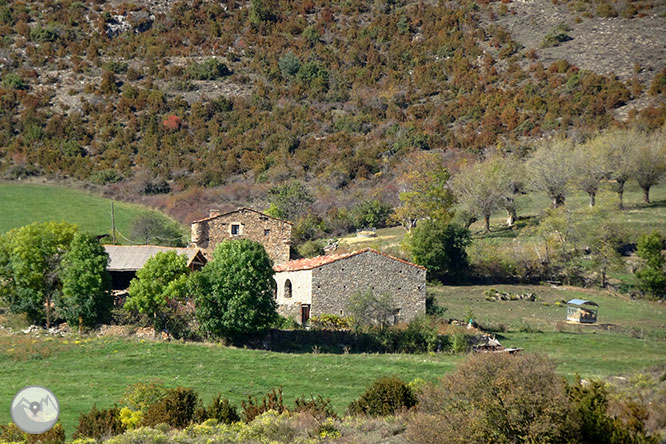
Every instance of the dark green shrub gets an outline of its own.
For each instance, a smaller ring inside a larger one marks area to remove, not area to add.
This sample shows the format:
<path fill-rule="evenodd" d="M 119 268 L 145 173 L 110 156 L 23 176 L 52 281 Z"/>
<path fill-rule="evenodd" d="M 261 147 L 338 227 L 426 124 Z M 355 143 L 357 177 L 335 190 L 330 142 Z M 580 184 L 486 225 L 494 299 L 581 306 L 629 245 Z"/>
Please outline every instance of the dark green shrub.
<path fill-rule="evenodd" d="M 63 428 L 61 424 L 56 424 L 55 426 L 46 432 L 41 434 L 25 434 L 25 438 L 24 440 L 26 444 L 64 444 L 66 439 L 65 433 Z"/>
<path fill-rule="evenodd" d="M 569 25 L 564 24 L 560 24 L 546 35 L 542 41 L 541 46 L 543 48 L 558 46 L 562 43 L 573 39 L 567 34 L 571 29 Z"/>
<path fill-rule="evenodd" d="M 436 300 L 434 294 L 430 293 L 426 295 L 426 314 L 429 315 L 439 317 L 443 317 L 445 312 L 447 311 L 447 308 L 438 305 Z"/>
<path fill-rule="evenodd" d="M 648 416 L 644 414 L 645 418 L 640 418 L 640 409 L 635 409 L 627 424 L 623 423 L 620 419 L 609 417 L 608 412 L 608 402 L 607 393 L 604 387 L 604 383 L 599 381 L 590 381 L 583 386 L 579 378 L 575 384 L 567 388 L 568 395 L 575 413 L 577 422 L 577 443 L 584 444 L 655 444 L 659 442 L 656 438 L 646 437 L 643 420 Z"/>
<path fill-rule="evenodd" d="M 122 175 L 112 168 L 107 168 L 109 169 L 105 169 L 92 172 L 89 177 L 92 182 L 102 185 L 112 183 L 116 183 L 122 180 Z"/>
<path fill-rule="evenodd" d="M 260 404 L 256 397 L 248 394 L 248 400 L 241 403 L 243 411 L 243 419 L 247 424 L 258 416 L 270 410 L 280 413 L 287 411 L 286 407 L 284 406 L 282 392 L 282 387 L 265 394 Z"/>
<path fill-rule="evenodd" d="M 214 419 L 218 421 L 218 423 L 231 424 L 240 421 L 240 416 L 238 415 L 236 407 L 229 402 L 227 398 L 221 398 L 221 395 L 218 394 L 211 402 L 209 406 L 204 411 L 203 417 L 207 419 Z"/>
<path fill-rule="evenodd" d="M 284 77 L 291 77 L 297 74 L 300 68 L 300 61 L 298 57 L 291 52 L 289 52 L 279 59 L 278 64 L 281 72 Z"/>
<path fill-rule="evenodd" d="M 302 398 L 296 398 L 293 411 L 296 412 L 302 412 L 311 414 L 315 418 L 321 421 L 327 418 L 332 418 L 337 419 L 338 417 L 333 408 L 330 399 L 324 399 L 321 395 L 317 395 L 317 398 L 311 395 L 310 399 Z"/>
<path fill-rule="evenodd" d="M 212 58 L 199 63 L 194 63 L 188 67 L 188 74 L 191 79 L 198 80 L 214 80 L 231 74 L 231 72 L 225 64 L 216 59 Z"/>
<path fill-rule="evenodd" d="M 57 29 L 51 26 L 43 27 L 41 25 L 37 25 L 31 29 L 30 34 L 30 41 L 38 43 L 49 42 L 53 42 L 59 38 L 59 34 Z"/>
<path fill-rule="evenodd" d="M 122 74 L 128 71 L 128 64 L 123 62 L 114 61 L 110 61 L 105 64 L 104 63 L 103 69 L 107 71 L 113 72 L 115 74 Z"/>
<path fill-rule="evenodd" d="M 142 421 L 142 425 L 147 426 L 154 426 L 158 424 L 166 424 L 174 428 L 183 428 L 192 423 L 198 410 L 201 408 L 201 401 L 197 393 L 191 388 L 178 387 L 173 389 L 168 390 L 165 397 L 159 402 L 149 406 Z"/>
<path fill-rule="evenodd" d="M 286 317 L 278 314 L 276 320 L 272 323 L 271 328 L 274 328 L 284 330 L 291 330 L 300 328 L 301 326 L 296 320 L 290 317 Z"/>
<path fill-rule="evenodd" d="M 439 341 L 438 329 L 433 319 L 423 316 L 415 318 L 409 322 L 407 329 L 401 333 L 399 341 L 399 351 L 405 353 L 412 353 L 428 351 L 432 352 L 437 350 Z"/>
<path fill-rule="evenodd" d="M 324 254 L 324 250 L 321 241 L 315 240 L 308 240 L 302 244 L 297 247 L 298 254 L 303 257 L 307 258 L 322 255 Z"/>
<path fill-rule="evenodd" d="M 352 219 L 355 227 L 360 229 L 365 227 L 380 228 L 385 227 L 392 212 L 392 206 L 377 199 L 373 199 L 360 202 L 352 210 Z"/>
<path fill-rule="evenodd" d="M 357 400 L 352 402 L 348 409 L 349 413 L 355 415 L 363 414 L 373 416 L 386 416 L 391 415 L 401 410 L 411 408 L 416 405 L 417 400 L 410 387 L 403 381 L 396 377 L 385 377 L 377 380 L 369 386 L 363 395 Z"/>
<path fill-rule="evenodd" d="M 1 84 L 3 88 L 18 90 L 24 90 L 28 89 L 28 85 L 18 74 L 14 73 L 8 73 L 4 76 Z"/>
<path fill-rule="evenodd" d="M 469 265 L 466 247 L 471 241 L 471 235 L 469 230 L 461 226 L 436 220 L 421 220 L 410 234 L 408 240 L 409 247 L 414 261 L 428 269 L 428 278 L 435 280 L 439 280 L 443 282 L 450 282 L 462 279 L 468 271 Z"/>
<path fill-rule="evenodd" d="M 75 439 L 86 437 L 101 440 L 109 438 L 120 434 L 124 432 L 125 428 L 120 420 L 119 409 L 115 407 L 108 409 L 100 410 L 94 405 L 89 413 L 82 413 L 79 417 L 79 422 L 73 437 Z"/>

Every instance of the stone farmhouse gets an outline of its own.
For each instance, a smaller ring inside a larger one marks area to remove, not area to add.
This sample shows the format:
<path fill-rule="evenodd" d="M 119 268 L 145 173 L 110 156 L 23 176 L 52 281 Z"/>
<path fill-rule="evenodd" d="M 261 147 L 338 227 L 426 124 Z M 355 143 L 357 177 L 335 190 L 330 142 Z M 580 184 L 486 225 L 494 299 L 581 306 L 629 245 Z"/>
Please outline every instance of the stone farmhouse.
<path fill-rule="evenodd" d="M 291 233 L 292 223 L 275 218 L 249 208 L 240 208 L 234 211 L 223 213 L 211 209 L 209 217 L 195 221 L 191 225 L 191 246 L 201 249 L 205 257 L 210 259 L 215 247 L 224 240 L 247 238 L 258 242 L 263 245 L 274 264 L 281 264 L 290 260 Z"/>
<path fill-rule="evenodd" d="M 367 248 L 356 252 L 295 260 L 274 266 L 277 289 L 277 301 L 280 314 L 294 318 L 298 323 L 304 323 L 312 316 L 319 316 L 323 314 L 333 314 L 347 317 L 347 302 L 352 295 L 369 290 L 378 295 L 388 294 L 392 296 L 396 307 L 394 322 L 408 322 L 416 316 L 425 313 L 426 289 L 426 272 L 425 268 L 371 249 Z"/>
<path fill-rule="evenodd" d="M 111 276 L 112 282 L 112 289 L 117 290 L 124 290 L 128 288 L 131 280 L 135 277 L 137 271 L 143 267 L 148 260 L 150 258 L 159 252 L 175 251 L 178 255 L 185 255 L 187 258 L 187 265 L 193 271 L 198 271 L 206 264 L 207 260 L 198 248 L 179 248 L 159 246 L 143 245 L 124 246 L 116 245 L 104 245 L 105 250 L 109 256 L 109 263 L 107 268 Z"/>

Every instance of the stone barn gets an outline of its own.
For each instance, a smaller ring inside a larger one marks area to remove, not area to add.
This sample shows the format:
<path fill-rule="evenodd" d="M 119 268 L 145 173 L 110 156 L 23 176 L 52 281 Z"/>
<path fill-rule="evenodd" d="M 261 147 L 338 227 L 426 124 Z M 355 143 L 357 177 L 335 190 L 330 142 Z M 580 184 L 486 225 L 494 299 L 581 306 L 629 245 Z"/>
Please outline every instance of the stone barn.
<path fill-rule="evenodd" d="M 348 315 L 347 302 L 352 295 L 369 290 L 378 295 L 388 294 L 392 296 L 395 304 L 395 322 L 408 322 L 416 316 L 425 313 L 426 287 L 426 272 L 425 268 L 368 248 L 350 253 L 295 260 L 274 266 L 277 291 L 278 310 L 282 315 L 291 317 L 304 324 L 311 316 L 319 316 L 323 314 Z"/>
<path fill-rule="evenodd" d="M 148 260 L 150 258 L 159 252 L 175 251 L 178 255 L 185 255 L 187 258 L 187 266 L 193 271 L 198 271 L 206 264 L 207 260 L 198 248 L 183 248 L 143 245 L 124 246 L 116 245 L 105 245 L 103 246 L 109 257 L 109 263 L 107 268 L 112 278 L 112 288 L 115 290 L 124 290 L 128 288 L 131 280 L 135 277 L 137 271 L 143 267 Z"/>
<path fill-rule="evenodd" d="M 221 213 L 211 209 L 209 217 L 195 221 L 191 225 L 191 242 L 192 246 L 200 248 L 205 256 L 210 259 L 215 247 L 224 240 L 247 238 L 258 242 L 263 245 L 274 264 L 286 263 L 290 257 L 291 233 L 292 223 L 275 218 L 249 208 L 241 208 L 234 211 Z"/>

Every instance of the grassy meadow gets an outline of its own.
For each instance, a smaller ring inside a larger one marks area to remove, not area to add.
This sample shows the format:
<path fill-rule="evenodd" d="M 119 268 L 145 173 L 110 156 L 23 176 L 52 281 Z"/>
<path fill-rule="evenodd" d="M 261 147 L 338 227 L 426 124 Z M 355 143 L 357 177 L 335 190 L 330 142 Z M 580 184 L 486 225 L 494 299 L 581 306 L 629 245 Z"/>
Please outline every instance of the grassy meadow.
<path fill-rule="evenodd" d="M 89 410 L 95 402 L 98 407 L 109 407 L 122 398 L 126 386 L 136 382 L 158 379 L 169 386 L 183 385 L 196 389 L 207 404 L 215 394 L 220 393 L 238 404 L 250 394 L 264 393 L 275 387 L 283 386 L 285 400 L 291 404 L 295 397 L 316 394 L 329 397 L 337 410 L 342 413 L 350 401 L 358 396 L 370 382 L 383 375 L 397 375 L 408 381 L 419 377 L 433 380 L 453 368 L 461 357 L 444 355 L 399 355 L 349 354 L 345 355 L 311 354 L 285 354 L 263 351 L 229 348 L 211 344 L 172 343 L 104 338 L 35 338 L 26 335 L 0 336 L 0 399 L 10 399 L 16 391 L 27 385 L 43 385 L 54 391 L 61 404 L 61 419 L 70 437 L 80 413 Z M 0 424 L 10 422 L 9 409 L 1 409 Z"/>
<path fill-rule="evenodd" d="M 0 332 L 0 397 L 7 399 L 21 387 L 34 384 L 44 385 L 55 391 L 63 407 L 61 419 L 70 437 L 80 413 L 89 410 L 94 403 L 101 408 L 119 402 L 127 385 L 141 381 L 160 380 L 168 386 L 182 385 L 195 388 L 207 403 L 218 392 L 238 405 L 250 394 L 262 394 L 275 387 L 283 387 L 286 402 L 291 404 L 295 397 L 320 394 L 330 398 L 336 410 L 342 414 L 351 400 L 358 397 L 370 382 L 383 375 L 396 375 L 408 381 L 417 378 L 433 380 L 454 368 L 464 356 L 445 353 L 433 354 L 368 354 L 282 353 L 226 347 L 216 344 L 168 342 L 93 336 L 57 338 L 19 334 L 7 335 Z M 613 375 L 639 372 L 666 362 L 666 304 L 653 301 L 637 300 L 603 291 L 566 287 L 499 285 L 495 286 L 430 286 L 428 290 L 445 309 L 444 318 L 464 319 L 470 314 L 484 327 L 494 330 L 503 345 L 546 354 L 556 362 L 559 373 L 571 381 L 578 374 L 585 378 L 603 378 Z M 574 297 L 588 298 L 599 303 L 599 322 L 604 328 L 562 325 L 567 308 L 555 304 Z M 538 300 L 488 301 L 483 292 L 491 288 L 514 294 L 530 292 L 537 295 Z M 0 411 L 0 424 L 10 420 L 8 411 Z"/>
<path fill-rule="evenodd" d="M 111 233 L 111 200 L 78 190 L 57 186 L 33 184 L 11 183 L 0 183 L 0 233 L 35 222 L 55 221 L 59 222 L 63 221 L 76 224 L 84 231 L 94 234 L 100 234 Z M 139 216 L 149 211 L 164 217 L 161 213 L 133 204 L 114 201 L 116 229 L 125 236 L 130 237 L 130 229 L 133 221 Z M 119 243 L 126 242 L 119 236 Z"/>

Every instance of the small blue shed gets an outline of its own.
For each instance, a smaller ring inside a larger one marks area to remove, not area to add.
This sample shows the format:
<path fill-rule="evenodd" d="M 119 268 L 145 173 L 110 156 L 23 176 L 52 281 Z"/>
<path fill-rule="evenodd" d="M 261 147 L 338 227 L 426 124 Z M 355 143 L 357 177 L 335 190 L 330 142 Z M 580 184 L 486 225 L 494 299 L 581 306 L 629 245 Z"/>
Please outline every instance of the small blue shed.
<path fill-rule="evenodd" d="M 580 299 L 572 299 L 567 302 L 567 323 L 584 324 L 592 324 L 597 322 L 597 310 L 598 304 L 594 302 Z"/>

